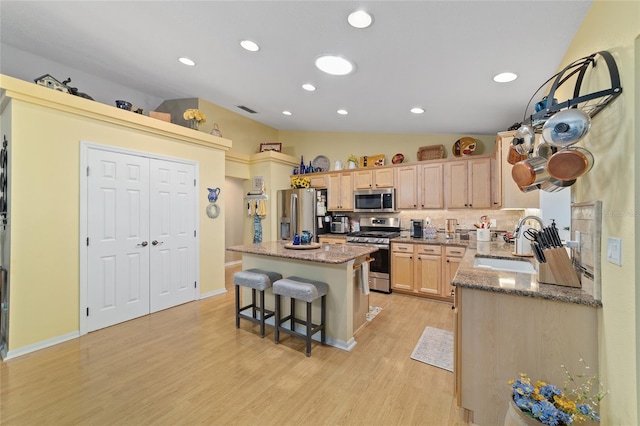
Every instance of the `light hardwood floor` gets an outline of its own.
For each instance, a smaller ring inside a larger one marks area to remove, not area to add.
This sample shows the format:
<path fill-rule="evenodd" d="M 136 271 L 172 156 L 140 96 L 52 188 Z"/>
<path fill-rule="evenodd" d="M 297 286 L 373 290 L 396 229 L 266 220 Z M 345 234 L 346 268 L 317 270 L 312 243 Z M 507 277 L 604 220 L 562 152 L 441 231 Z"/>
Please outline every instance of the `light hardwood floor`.
<path fill-rule="evenodd" d="M 259 338 L 259 327 L 242 320 L 240 329 L 235 328 L 231 275 L 237 267 L 226 270 L 226 294 L 183 305 L 85 335 L 80 338 L 29 354 L 0 364 L 0 425 L 56 425 L 79 424 L 103 425 L 190 424 L 281 425 L 462 425 L 455 403 L 452 373 L 410 359 L 410 355 L 426 325 L 453 331 L 453 315 L 450 305 L 403 295 L 371 293 L 370 303 L 384 310 L 356 336 L 358 344 L 350 353 L 314 343 L 310 359 L 304 355 L 304 341 L 284 335 L 279 346 L 273 343 L 273 332 L 269 327 L 265 339 Z"/>

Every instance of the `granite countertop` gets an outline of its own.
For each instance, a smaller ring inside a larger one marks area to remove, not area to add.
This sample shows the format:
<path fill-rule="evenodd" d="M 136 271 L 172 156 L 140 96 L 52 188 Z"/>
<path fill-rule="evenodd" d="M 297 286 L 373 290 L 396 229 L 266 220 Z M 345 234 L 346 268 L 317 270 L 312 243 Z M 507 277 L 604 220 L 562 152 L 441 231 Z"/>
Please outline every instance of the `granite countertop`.
<path fill-rule="evenodd" d="M 279 241 L 268 242 L 228 247 L 227 250 L 237 252 L 306 261 L 331 264 L 342 264 L 374 252 L 379 248 L 363 245 L 329 244 L 323 244 L 315 249 L 289 249 L 284 246 L 291 242 Z"/>
<path fill-rule="evenodd" d="M 452 282 L 452 286 L 530 297 L 545 299 L 568 303 L 581 304 L 594 307 L 602 307 L 602 302 L 580 288 L 538 283 L 536 274 L 515 273 L 503 271 L 496 271 L 474 268 L 473 264 L 475 256 L 527 260 L 535 264 L 537 262 L 532 258 L 525 258 L 512 255 L 513 246 L 502 242 L 490 242 L 486 243 L 470 241 L 465 255 Z"/>

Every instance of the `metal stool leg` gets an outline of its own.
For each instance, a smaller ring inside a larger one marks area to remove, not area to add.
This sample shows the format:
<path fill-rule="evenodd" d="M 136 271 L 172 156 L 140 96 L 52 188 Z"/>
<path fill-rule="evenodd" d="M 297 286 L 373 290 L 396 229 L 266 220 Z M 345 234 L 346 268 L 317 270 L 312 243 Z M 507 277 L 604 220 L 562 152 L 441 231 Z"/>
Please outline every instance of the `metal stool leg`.
<path fill-rule="evenodd" d="M 290 308 L 291 314 L 290 323 L 290 327 L 291 331 L 295 331 L 295 300 L 294 298 L 290 298 Z"/>
<path fill-rule="evenodd" d="M 311 341 L 312 333 L 311 335 L 312 327 L 312 304 L 308 301 L 306 304 L 306 355 L 308 358 L 311 354 Z"/>
<path fill-rule="evenodd" d="M 260 316 L 261 314 L 260 323 L 260 334 L 261 338 L 264 338 L 265 334 L 265 308 L 264 291 L 260 291 Z"/>
<path fill-rule="evenodd" d="M 280 320 L 281 316 L 280 307 L 280 300 L 281 296 L 276 294 L 275 297 L 275 325 L 274 340 L 277 345 L 279 342 L 279 338 Z"/>
<path fill-rule="evenodd" d="M 235 300 L 236 324 L 236 328 L 240 328 L 240 315 L 239 317 L 240 309 L 240 293 L 239 286 L 235 284 Z"/>
<path fill-rule="evenodd" d="M 325 325 L 326 317 L 326 295 L 321 297 L 321 328 L 322 326 L 321 333 L 321 341 L 324 345 L 326 342 L 326 323 Z"/>

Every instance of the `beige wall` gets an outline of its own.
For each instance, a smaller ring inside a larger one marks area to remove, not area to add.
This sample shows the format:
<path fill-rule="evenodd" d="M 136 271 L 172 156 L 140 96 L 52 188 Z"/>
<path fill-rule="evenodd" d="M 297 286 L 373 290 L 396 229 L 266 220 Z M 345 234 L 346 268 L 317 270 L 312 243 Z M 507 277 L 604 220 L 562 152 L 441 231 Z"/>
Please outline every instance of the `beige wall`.
<path fill-rule="evenodd" d="M 638 78 L 636 44 L 640 29 L 640 1 L 602 1 L 596 0 L 593 4 L 560 65 L 559 69 L 580 58 L 602 50 L 607 50 L 613 54 L 621 75 L 622 95 L 594 118 L 590 134 L 583 144 L 594 153 L 596 161 L 593 171 L 578 180 L 573 189 L 576 202 L 599 200 L 603 201 L 602 294 L 603 307 L 599 322 L 599 367 L 605 387 L 610 390 L 610 395 L 603 401 L 602 414 L 603 424 L 622 425 L 638 424 L 638 343 L 637 296 L 638 268 L 636 247 L 638 219 L 638 178 L 634 167 L 638 162 L 636 149 L 638 106 Z M 613 265 L 606 260 L 606 237 L 622 237 L 623 253 L 622 266 Z M 589 93 L 609 84 L 604 62 L 586 82 Z"/>
<path fill-rule="evenodd" d="M 2 116 L 10 113 L 12 137 L 10 151 L 12 167 L 11 186 L 11 251 L 10 255 L 11 295 L 9 350 L 13 351 L 78 331 L 80 310 L 79 300 L 80 206 L 80 142 L 83 141 L 197 161 L 199 165 L 200 239 L 200 261 L 199 281 L 202 294 L 224 289 L 224 249 L 225 193 L 218 200 L 221 211 L 219 218 L 211 219 L 206 216 L 207 187 L 223 185 L 224 181 L 224 150 L 180 141 L 161 132 L 155 134 L 144 131 L 145 127 L 133 122 L 129 128 L 120 120 L 111 120 L 100 114 L 76 115 L 72 109 L 62 110 L 14 99 Z M 78 107 L 89 109 L 95 106 L 80 98 L 68 97 L 72 104 L 84 103 Z M 118 115 L 124 112 L 98 104 L 94 107 L 103 113 L 106 108 Z M 54 92 L 31 84 L 28 90 Z M 151 118 L 134 116 L 133 120 L 149 123 Z M 52 97 L 62 99 L 66 94 L 52 93 Z"/>
<path fill-rule="evenodd" d="M 459 135 L 421 134 L 390 134 L 368 133 L 326 132 L 279 131 L 279 140 L 283 145 L 283 153 L 299 158 L 303 154 L 307 166 L 317 155 L 323 155 L 329 158 L 331 171 L 333 170 L 335 160 L 341 160 L 346 165 L 347 157 L 352 154 L 358 156 L 385 154 L 385 164 L 391 164 L 392 157 L 399 152 L 405 156 L 405 162 L 412 162 L 417 161 L 417 152 L 420 147 L 434 145 L 445 145 L 445 158 L 453 157 L 451 148 L 456 141 L 464 136 L 472 136 L 479 141 L 474 155 L 489 154 L 494 152 L 496 135 Z"/>

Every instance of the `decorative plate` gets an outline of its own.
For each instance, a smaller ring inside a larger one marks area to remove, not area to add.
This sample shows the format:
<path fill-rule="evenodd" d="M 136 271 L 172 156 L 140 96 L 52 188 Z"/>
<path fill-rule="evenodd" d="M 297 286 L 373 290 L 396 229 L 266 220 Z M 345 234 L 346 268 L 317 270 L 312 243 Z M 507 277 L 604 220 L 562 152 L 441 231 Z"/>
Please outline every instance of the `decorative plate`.
<path fill-rule="evenodd" d="M 316 249 L 321 247 L 320 243 L 313 242 L 308 244 L 303 244 L 295 245 L 294 246 L 292 242 L 284 244 L 286 245 L 283 246 L 288 249 L 303 250 Z"/>
<path fill-rule="evenodd" d="M 320 171 L 324 172 L 329 170 L 330 164 L 330 163 L 329 159 L 325 156 L 320 155 L 315 158 L 312 162 L 312 166 L 314 169 L 320 169 Z"/>

